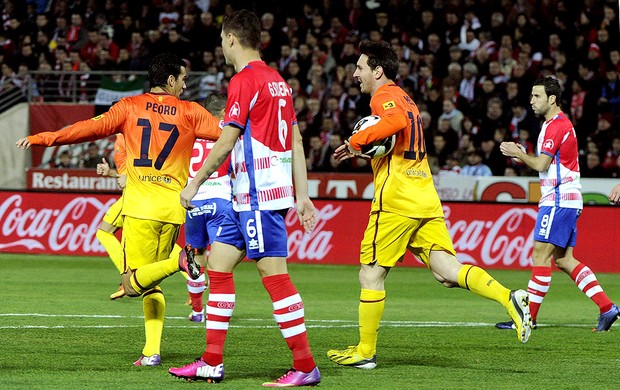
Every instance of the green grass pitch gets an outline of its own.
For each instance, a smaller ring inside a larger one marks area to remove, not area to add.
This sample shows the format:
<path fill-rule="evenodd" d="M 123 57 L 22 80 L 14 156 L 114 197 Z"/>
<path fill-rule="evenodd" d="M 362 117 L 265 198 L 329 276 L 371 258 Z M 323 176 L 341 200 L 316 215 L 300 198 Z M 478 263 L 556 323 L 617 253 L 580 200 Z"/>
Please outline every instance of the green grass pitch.
<path fill-rule="evenodd" d="M 463 290 L 443 288 L 424 268 L 396 268 L 388 277 L 386 307 L 379 335 L 377 369 L 368 371 L 336 366 L 325 356 L 328 349 L 345 347 L 357 342 L 357 310 L 359 294 L 357 267 L 289 264 L 290 273 L 304 301 L 310 343 L 323 377 L 320 388 L 333 389 L 616 389 L 620 387 L 620 322 L 606 333 L 591 333 L 599 314 L 596 306 L 580 292 L 566 275 L 554 271 L 552 285 L 538 318 L 540 327 L 533 332 L 529 344 L 519 344 L 515 332 L 494 329 L 493 323 L 509 319 L 501 306 Z M 0 258 L 0 389 L 129 389 L 194 388 L 210 386 L 203 382 L 189 383 L 172 377 L 166 372 L 169 367 L 185 364 L 200 356 L 204 348 L 204 324 L 191 323 L 186 318 L 191 309 L 183 304 L 188 296 L 182 275 L 174 275 L 162 284 L 168 304 L 162 346 L 162 367 L 132 367 L 144 344 L 141 299 L 108 300 L 108 295 L 116 289 L 119 279 L 108 258 L 2 254 Z M 271 304 L 253 264 L 243 262 L 236 271 L 237 303 L 225 349 L 226 380 L 217 387 L 229 389 L 259 389 L 262 382 L 272 380 L 284 373 L 291 363 L 290 354 L 273 320 Z M 530 272 L 490 270 L 491 274 L 509 288 L 525 288 Z M 620 274 L 598 274 L 599 281 L 611 299 L 620 303 Z"/>

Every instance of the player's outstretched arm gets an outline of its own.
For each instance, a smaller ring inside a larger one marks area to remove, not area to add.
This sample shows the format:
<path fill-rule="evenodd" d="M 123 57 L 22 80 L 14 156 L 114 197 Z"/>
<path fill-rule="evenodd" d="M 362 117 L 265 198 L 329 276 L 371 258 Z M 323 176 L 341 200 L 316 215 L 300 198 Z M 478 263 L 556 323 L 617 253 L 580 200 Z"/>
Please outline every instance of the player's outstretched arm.
<path fill-rule="evenodd" d="M 316 210 L 308 194 L 307 174 L 305 157 L 302 139 L 298 126 L 294 125 L 292 130 L 293 132 L 293 140 L 292 157 L 293 163 L 292 167 L 296 198 L 296 209 L 299 220 L 307 233 L 313 230 L 316 223 Z"/>

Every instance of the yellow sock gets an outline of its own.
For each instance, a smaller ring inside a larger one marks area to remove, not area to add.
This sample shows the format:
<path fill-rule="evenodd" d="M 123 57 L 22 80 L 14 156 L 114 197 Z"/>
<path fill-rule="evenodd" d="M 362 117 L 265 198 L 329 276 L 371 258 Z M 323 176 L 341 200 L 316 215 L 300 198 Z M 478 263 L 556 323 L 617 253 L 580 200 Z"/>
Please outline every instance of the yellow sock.
<path fill-rule="evenodd" d="M 484 269 L 471 265 L 463 265 L 458 275 L 458 282 L 461 287 L 469 290 L 478 295 L 488 299 L 493 300 L 505 306 L 508 303 L 510 295 L 510 290 L 505 287 L 488 274 Z"/>
<path fill-rule="evenodd" d="M 160 353 L 161 340 L 163 328 L 166 303 L 163 293 L 159 286 L 144 294 L 143 299 L 143 308 L 145 323 L 145 345 L 142 353 L 145 356 L 149 356 Z"/>
<path fill-rule="evenodd" d="M 161 281 L 179 271 L 178 261 L 180 248 L 176 243 L 169 258 L 165 260 L 141 266 L 136 270 L 132 278 L 130 278 L 130 282 L 135 291 L 139 293 L 143 293 L 153 288 L 161 283 Z"/>
<path fill-rule="evenodd" d="M 121 275 L 124 271 L 124 265 L 122 251 L 122 247 L 119 241 L 114 234 L 98 229 L 96 233 L 97 238 L 106 250 L 112 262 Z"/>
<path fill-rule="evenodd" d="M 360 342 L 358 346 L 358 352 L 362 357 L 369 358 L 373 356 L 376 352 L 376 346 L 380 321 L 384 310 L 386 293 L 385 290 L 380 291 L 365 289 L 361 289 L 359 311 Z"/>

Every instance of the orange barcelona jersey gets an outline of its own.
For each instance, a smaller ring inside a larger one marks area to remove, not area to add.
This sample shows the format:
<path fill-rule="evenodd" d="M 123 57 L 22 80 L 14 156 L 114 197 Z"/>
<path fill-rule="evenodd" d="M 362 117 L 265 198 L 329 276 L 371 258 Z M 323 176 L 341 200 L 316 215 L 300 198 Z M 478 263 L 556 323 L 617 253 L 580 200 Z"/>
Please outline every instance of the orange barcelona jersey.
<path fill-rule="evenodd" d="M 140 95 L 124 98 L 112 106 L 108 112 L 88 120 L 81 121 L 55 132 L 46 132 L 27 137 L 32 144 L 49 146 L 84 142 L 102 138 L 117 133 L 122 133 L 125 139 L 127 185 L 124 191 L 124 202 L 122 214 L 136 218 L 181 224 L 185 221 L 185 211 L 180 202 L 180 193 L 187 182 L 189 165 L 194 142 L 197 138 L 216 140 L 220 134 L 219 120 L 197 103 L 180 100 L 172 95 L 166 94 L 145 93 Z"/>
<path fill-rule="evenodd" d="M 121 134 L 117 134 L 116 139 L 114 145 L 114 163 L 116 167 L 117 174 L 124 174 L 126 169 L 126 152 L 124 136 Z"/>
<path fill-rule="evenodd" d="M 350 142 L 355 149 L 361 149 L 361 145 L 366 145 L 396 134 L 396 142 L 393 150 L 387 156 L 371 159 L 373 172 L 375 189 L 371 211 L 387 211 L 413 218 L 426 218 L 443 217 L 443 212 L 440 200 L 435 188 L 427 157 L 421 117 L 417 106 L 404 90 L 392 82 L 381 86 L 372 96 L 370 104 L 372 114 L 380 116 L 381 120 L 376 124 L 352 136 Z"/>

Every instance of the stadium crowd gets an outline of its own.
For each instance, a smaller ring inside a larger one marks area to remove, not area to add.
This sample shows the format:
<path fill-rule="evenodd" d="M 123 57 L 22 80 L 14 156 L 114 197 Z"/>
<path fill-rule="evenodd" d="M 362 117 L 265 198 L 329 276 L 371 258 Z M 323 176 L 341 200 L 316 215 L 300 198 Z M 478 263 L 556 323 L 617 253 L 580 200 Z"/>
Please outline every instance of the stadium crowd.
<path fill-rule="evenodd" d="M 185 58 L 192 71 L 206 72 L 199 85 L 204 96 L 215 89 L 225 91 L 234 69 L 226 64 L 220 44 L 220 25 L 223 15 L 240 8 L 253 8 L 261 17 L 261 54 L 266 63 L 279 70 L 292 88 L 300 130 L 304 133 L 308 171 L 349 172 L 371 172 L 367 159 L 352 159 L 341 163 L 332 157 L 333 150 L 349 137 L 356 121 L 369 114 L 368 97 L 361 94 L 354 76 L 359 42 L 363 39 L 388 41 L 397 51 L 400 61 L 397 82 L 414 100 L 420 109 L 432 171 L 440 174 L 501 175 L 530 175 L 525 166 L 503 156 L 498 145 L 507 139 L 520 143 L 533 153 L 541 122 L 532 113 L 528 99 L 533 81 L 542 76 L 554 75 L 565 89 L 560 104 L 573 123 L 577 133 L 584 177 L 620 177 L 620 59 L 618 2 L 614 0 L 515 0 L 364 0 L 283 2 L 192 0 L 4 0 L 2 11 L 2 28 L 0 32 L 0 92 L 34 83 L 46 101 L 46 91 L 52 88 L 62 93 L 63 77 L 30 76 L 29 71 L 145 70 L 152 57 L 167 50 Z"/>

